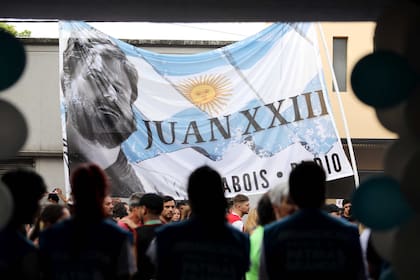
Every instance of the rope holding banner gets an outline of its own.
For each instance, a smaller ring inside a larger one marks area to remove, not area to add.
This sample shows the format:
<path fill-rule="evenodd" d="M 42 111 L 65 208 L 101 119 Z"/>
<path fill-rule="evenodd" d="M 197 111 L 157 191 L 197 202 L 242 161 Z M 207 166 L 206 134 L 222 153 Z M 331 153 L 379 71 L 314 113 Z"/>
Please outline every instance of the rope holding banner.
<path fill-rule="evenodd" d="M 341 97 L 339 93 L 339 88 L 334 69 L 332 64 L 330 55 L 327 47 L 325 38 L 323 30 L 321 24 L 317 22 L 317 24 L 322 41 L 328 64 L 332 75 L 334 88 L 332 89 L 336 94 L 340 109 L 341 116 L 346 136 L 352 168 L 353 170 L 355 185 L 356 189 L 359 185 L 359 177 L 353 148 L 350 133 L 348 128 L 347 121 L 344 110 L 344 108 Z"/>

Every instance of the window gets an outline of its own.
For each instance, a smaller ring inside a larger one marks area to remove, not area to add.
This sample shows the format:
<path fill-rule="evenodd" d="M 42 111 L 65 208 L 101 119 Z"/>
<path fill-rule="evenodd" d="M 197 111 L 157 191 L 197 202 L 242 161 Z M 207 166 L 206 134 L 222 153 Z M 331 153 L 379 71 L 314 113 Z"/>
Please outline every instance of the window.
<path fill-rule="evenodd" d="M 339 90 L 337 91 L 342 92 L 347 91 L 347 37 L 333 37 L 333 66 L 335 73 Z M 334 89 L 334 84 L 333 87 Z"/>

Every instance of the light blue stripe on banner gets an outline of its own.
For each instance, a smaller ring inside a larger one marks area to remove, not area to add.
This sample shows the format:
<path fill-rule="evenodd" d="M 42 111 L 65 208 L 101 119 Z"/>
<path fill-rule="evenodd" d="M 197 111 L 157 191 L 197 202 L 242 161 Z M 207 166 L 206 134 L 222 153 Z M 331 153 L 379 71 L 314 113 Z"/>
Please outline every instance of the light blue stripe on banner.
<path fill-rule="evenodd" d="M 136 48 L 124 42 L 116 40 L 118 44 L 124 52 L 128 55 L 136 57 L 141 57 L 151 64 L 159 74 L 169 76 L 177 76 L 190 75 L 208 71 L 217 67 L 229 66 L 229 63 L 224 56 L 224 52 L 229 54 L 235 66 L 240 69 L 246 69 L 256 64 L 272 48 L 274 44 L 290 31 L 293 30 L 289 24 L 279 23 L 275 23 L 258 33 L 248 38 L 216 50 L 196 54 L 182 55 L 160 54 L 139 48 Z M 310 25 L 307 23 L 302 23 L 302 25 Z"/>
<path fill-rule="evenodd" d="M 229 63 L 224 56 L 224 52 L 228 54 L 231 60 L 229 61 L 236 67 L 242 70 L 251 67 L 257 63 L 273 46 L 277 42 L 287 33 L 295 30 L 298 25 L 300 31 L 306 32 L 311 23 L 300 23 L 291 25 L 286 23 L 274 23 L 258 33 L 243 40 L 224 47 L 219 49 L 201 53 L 184 55 L 161 54 L 139 48 L 101 33 L 116 43 L 127 55 L 135 57 L 141 57 L 151 64 L 159 74 L 167 76 L 177 76 L 190 75 L 207 71 L 217 67 L 229 66 Z M 94 28 L 84 22 L 78 21 L 66 21 L 60 23 L 60 29 L 65 30 L 91 30 Z"/>

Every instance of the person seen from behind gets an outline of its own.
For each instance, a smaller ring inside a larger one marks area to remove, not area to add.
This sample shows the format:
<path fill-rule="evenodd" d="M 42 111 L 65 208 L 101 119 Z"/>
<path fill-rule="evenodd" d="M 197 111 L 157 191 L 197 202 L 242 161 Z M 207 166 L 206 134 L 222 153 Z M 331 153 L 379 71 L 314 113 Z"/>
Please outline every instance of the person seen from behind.
<path fill-rule="evenodd" d="M 171 223 L 157 229 L 155 242 L 151 244 L 148 253 L 157 265 L 157 280 L 168 279 L 174 280 L 183 279 L 219 279 L 242 280 L 249 267 L 249 239 L 247 235 L 231 227 L 226 220 L 227 203 L 224 193 L 223 183 L 220 174 L 209 166 L 203 166 L 193 171 L 189 178 L 187 190 L 189 202 L 192 210 L 192 216 L 187 220 L 181 223 Z"/>
<path fill-rule="evenodd" d="M 356 226 L 331 216 L 321 209 L 325 202 L 325 185 L 326 177 L 324 169 L 313 161 L 304 161 L 296 166 L 291 172 L 289 178 L 289 190 L 290 198 L 295 202 L 299 209 L 293 214 L 286 218 L 271 224 L 265 228 L 260 263 L 260 279 L 321 279 L 326 280 L 331 279 L 365 279 L 364 268 L 358 230 Z"/>
<path fill-rule="evenodd" d="M 29 239 L 36 245 L 38 245 L 38 240 L 40 232 L 45 230 L 53 225 L 66 219 L 70 217 L 70 211 L 66 206 L 58 204 L 49 204 L 44 207 L 41 211 L 40 215 L 36 220 L 34 227 L 31 231 L 29 235 Z"/>
<path fill-rule="evenodd" d="M 97 164 L 87 163 L 78 166 L 71 174 L 71 186 L 74 205 L 74 215 L 70 218 L 47 229 L 40 234 L 39 244 L 43 263 L 43 274 L 46 279 L 129 279 L 136 270 L 134 255 L 132 249 L 133 238 L 130 233 L 122 229 L 108 219 L 103 206 L 104 200 L 110 192 L 110 184 L 104 171 Z"/>
<path fill-rule="evenodd" d="M 1 180 L 10 193 L 13 201 L 13 210 L 12 215 L 5 227 L 0 230 L 0 277 L 2 280 L 17 279 L 40 279 L 40 263 L 38 251 L 34 245 L 26 238 L 25 225 L 33 223 L 35 216 L 39 209 L 39 202 L 45 193 L 47 188 L 42 177 L 34 171 L 25 169 L 17 169 L 9 171 L 2 176 Z"/>

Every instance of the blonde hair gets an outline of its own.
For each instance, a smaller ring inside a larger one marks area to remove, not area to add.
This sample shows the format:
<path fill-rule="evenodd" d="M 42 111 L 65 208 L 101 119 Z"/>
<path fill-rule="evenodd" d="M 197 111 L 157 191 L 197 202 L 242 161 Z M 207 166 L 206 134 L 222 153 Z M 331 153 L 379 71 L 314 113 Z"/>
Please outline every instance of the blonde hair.
<path fill-rule="evenodd" d="M 186 219 L 190 218 L 191 214 L 191 209 L 190 205 L 186 204 L 182 210 L 181 212 L 180 210 L 180 221 L 186 220 Z"/>
<path fill-rule="evenodd" d="M 249 234 L 251 234 L 258 224 L 258 215 L 257 210 L 256 208 L 252 208 L 249 212 L 247 216 L 247 218 L 244 224 L 244 231 Z"/>

